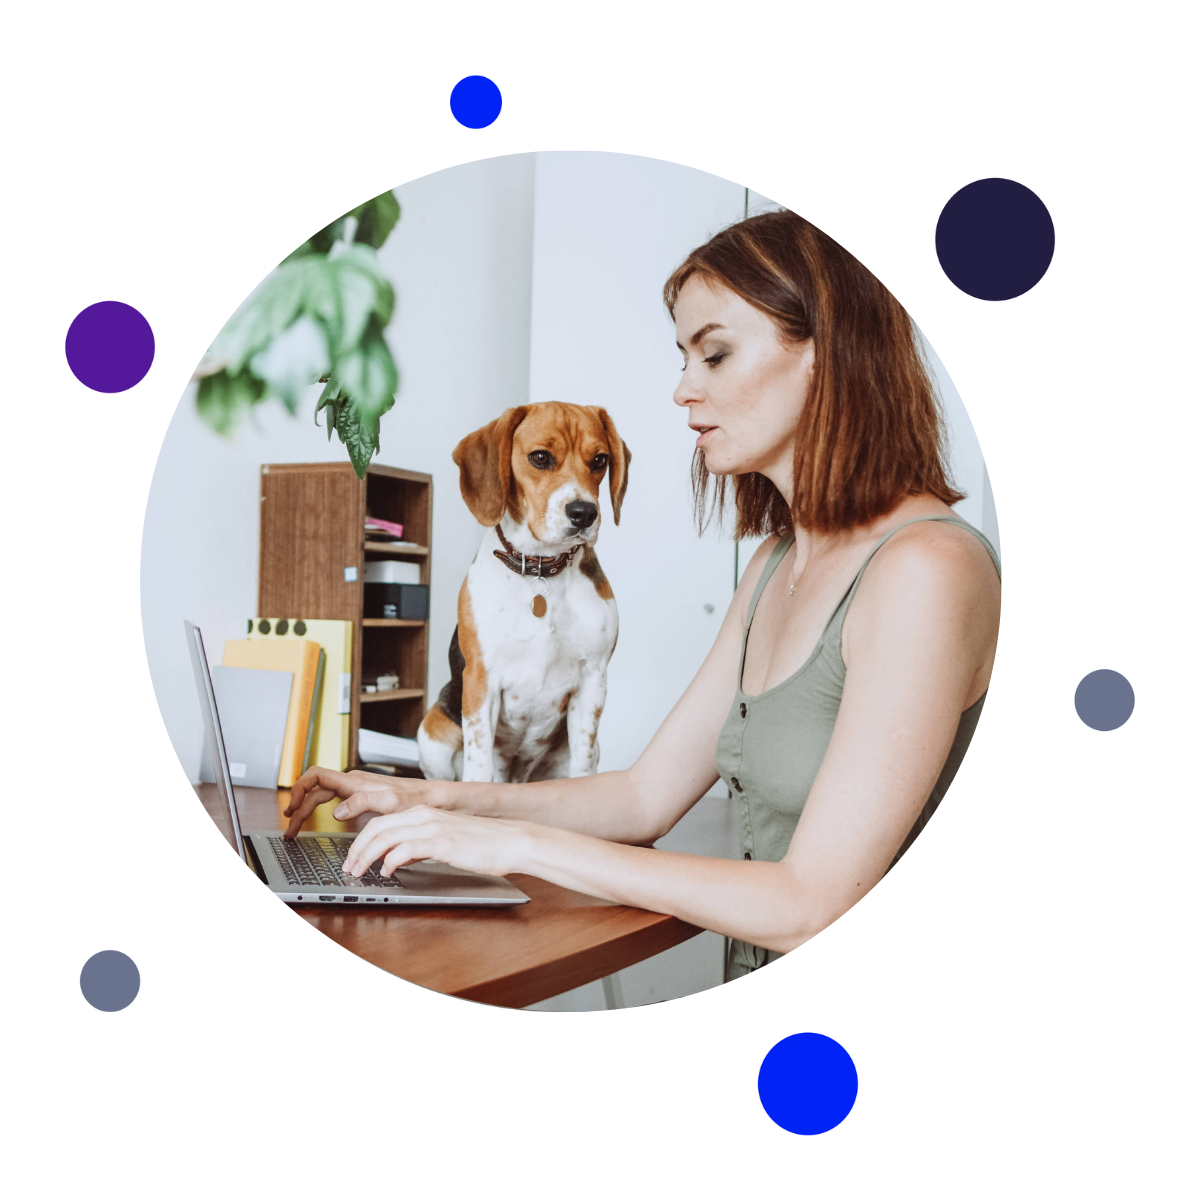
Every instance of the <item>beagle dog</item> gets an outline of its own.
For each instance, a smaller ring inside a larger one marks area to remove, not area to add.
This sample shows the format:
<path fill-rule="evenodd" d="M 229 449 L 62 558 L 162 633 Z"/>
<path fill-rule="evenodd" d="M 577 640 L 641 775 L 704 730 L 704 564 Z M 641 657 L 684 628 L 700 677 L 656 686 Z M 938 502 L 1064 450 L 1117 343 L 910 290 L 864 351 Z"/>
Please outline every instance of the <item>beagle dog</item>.
<path fill-rule="evenodd" d="M 605 704 L 607 667 L 617 641 L 618 621 L 614 596 L 593 549 L 600 527 L 599 490 L 607 472 L 614 524 L 619 522 L 631 455 L 604 408 L 554 402 L 513 408 L 463 439 L 453 452 L 464 500 L 477 521 L 489 528 L 458 595 L 458 624 L 450 644 L 451 679 L 424 717 L 418 733 L 420 767 L 427 778 L 514 782 L 594 774 L 599 760 L 598 725 Z"/>

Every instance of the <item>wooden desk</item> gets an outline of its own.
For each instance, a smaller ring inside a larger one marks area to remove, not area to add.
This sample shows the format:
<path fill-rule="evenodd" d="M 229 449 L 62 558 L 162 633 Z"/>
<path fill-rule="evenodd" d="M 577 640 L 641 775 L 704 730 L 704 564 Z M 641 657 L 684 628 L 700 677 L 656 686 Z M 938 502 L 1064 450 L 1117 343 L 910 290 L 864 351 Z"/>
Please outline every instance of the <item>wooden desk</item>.
<path fill-rule="evenodd" d="M 378 967 L 419 985 L 454 996 L 500 1006 L 521 1008 L 606 976 L 696 936 L 701 930 L 676 918 L 607 902 L 519 873 L 508 878 L 531 898 L 529 904 L 500 908 L 417 906 L 379 910 L 337 905 L 292 905 L 296 912 L 325 935 Z M 244 832 L 278 828 L 280 811 L 275 791 L 268 789 L 236 788 L 239 816 Z M 200 784 L 196 789 L 205 807 L 228 839 L 232 834 L 214 784 Z"/>

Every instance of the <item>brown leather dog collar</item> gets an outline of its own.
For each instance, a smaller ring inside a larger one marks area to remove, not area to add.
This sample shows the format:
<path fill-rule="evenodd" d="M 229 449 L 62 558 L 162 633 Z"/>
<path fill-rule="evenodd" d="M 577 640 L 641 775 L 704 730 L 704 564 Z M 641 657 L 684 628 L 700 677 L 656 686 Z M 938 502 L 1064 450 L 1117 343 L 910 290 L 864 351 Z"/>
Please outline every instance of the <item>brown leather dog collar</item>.
<path fill-rule="evenodd" d="M 554 557 L 525 555 L 515 550 L 506 538 L 498 524 L 495 529 L 505 551 L 495 550 L 493 555 L 511 570 L 523 576 L 552 577 L 564 570 L 582 547 L 582 543 L 574 546 L 568 551 Z"/>

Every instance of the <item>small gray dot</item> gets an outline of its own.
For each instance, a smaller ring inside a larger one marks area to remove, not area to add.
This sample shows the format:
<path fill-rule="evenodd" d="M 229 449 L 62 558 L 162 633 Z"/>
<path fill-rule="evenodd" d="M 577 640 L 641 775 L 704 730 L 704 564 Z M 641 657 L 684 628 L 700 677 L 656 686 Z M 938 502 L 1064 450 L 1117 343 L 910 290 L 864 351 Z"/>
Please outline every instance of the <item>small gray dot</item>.
<path fill-rule="evenodd" d="M 1123 725 L 1132 714 L 1135 701 L 1134 692 L 1128 680 L 1121 674 L 1111 670 L 1101 669 L 1090 673 L 1081 680 L 1075 694 L 1075 708 L 1080 719 L 1091 728 L 1100 731 L 1111 731 Z"/>
<path fill-rule="evenodd" d="M 140 973 L 132 959 L 120 951 L 108 950 L 96 953 L 85 963 L 80 976 L 80 986 L 86 1000 L 94 1007 L 102 1011 L 112 1012 L 124 1009 L 136 998 L 140 988 Z"/>

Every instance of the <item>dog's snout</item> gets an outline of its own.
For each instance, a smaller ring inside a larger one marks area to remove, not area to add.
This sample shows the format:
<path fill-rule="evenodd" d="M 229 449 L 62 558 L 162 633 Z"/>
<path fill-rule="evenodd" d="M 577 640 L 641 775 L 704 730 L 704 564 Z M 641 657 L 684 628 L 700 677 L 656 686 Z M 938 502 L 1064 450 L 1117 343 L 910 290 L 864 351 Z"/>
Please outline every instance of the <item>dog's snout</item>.
<path fill-rule="evenodd" d="M 577 530 L 583 530 L 592 525 L 598 514 L 598 509 L 596 505 L 590 502 L 577 500 L 569 503 L 565 506 L 565 514 Z"/>

